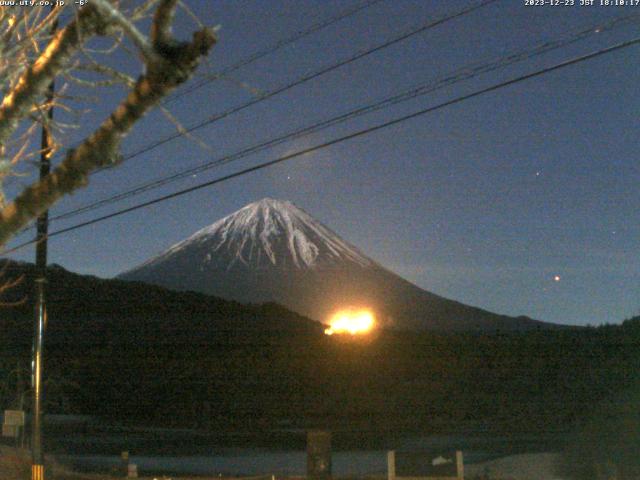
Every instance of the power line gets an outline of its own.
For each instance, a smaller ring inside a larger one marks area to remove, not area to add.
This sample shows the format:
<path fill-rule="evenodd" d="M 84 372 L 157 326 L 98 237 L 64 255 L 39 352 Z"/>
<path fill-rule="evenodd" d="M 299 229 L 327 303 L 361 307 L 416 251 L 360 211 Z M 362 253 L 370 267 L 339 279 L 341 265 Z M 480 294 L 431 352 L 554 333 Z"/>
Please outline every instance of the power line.
<path fill-rule="evenodd" d="M 277 42 L 270 46 L 246 56 L 235 63 L 219 71 L 209 75 L 204 79 L 197 83 L 183 90 L 174 93 L 161 102 L 164 105 L 170 103 L 179 98 L 205 86 L 210 83 L 226 76 L 233 72 L 285 47 L 307 36 L 319 31 L 372 6 L 386 0 L 368 0 L 362 4 L 347 9 L 333 16 L 324 19 L 310 26 L 306 29 L 295 33 L 291 36 Z M 97 171 L 101 171 L 110 167 L 105 167 Z M 72 17 L 70 14 L 65 20 Z M 74 147 L 78 147 L 77 143 Z"/>
<path fill-rule="evenodd" d="M 121 200 L 126 199 L 173 182 L 246 157 L 250 155 L 293 139 L 297 139 L 366 114 L 431 93 L 437 90 L 513 64 L 525 60 L 538 56 L 579 41 L 603 31 L 612 29 L 632 19 L 639 19 L 639 15 L 629 15 L 580 30 L 565 38 L 546 42 L 529 49 L 509 54 L 485 63 L 465 66 L 435 81 L 420 84 L 399 94 L 395 94 L 373 103 L 349 111 L 345 113 L 240 150 L 236 152 L 137 186 L 131 189 L 63 213 L 53 217 L 51 221 L 69 218 Z"/>
<path fill-rule="evenodd" d="M 49 234 L 47 238 L 63 234 L 159 203 L 235 178 L 282 163 L 291 159 L 298 157 L 393 126 L 404 122 L 494 91 L 534 78 L 616 51 L 635 45 L 640 44 L 640 37 L 558 63 L 552 66 L 502 82 L 427 108 L 405 115 L 393 119 L 334 139 L 239 171 L 145 202 L 65 228 L 57 230 Z M 1 253 L 5 254 L 11 253 L 37 242 L 33 239 Z"/>
<path fill-rule="evenodd" d="M 207 119 L 186 129 L 167 136 L 123 157 L 122 162 L 132 159 L 160 146 L 236 113 L 330 72 L 372 54 L 396 44 L 418 34 L 496 2 L 500 0 L 484 0 L 476 4 L 472 5 L 453 13 L 442 16 L 437 19 L 413 28 L 394 38 L 326 67 L 315 72 L 304 76 L 288 84 L 266 93 L 255 99 L 217 114 L 212 115 Z M 266 51 L 258 52 L 250 57 L 237 63 L 239 69 L 241 63 L 248 64 L 251 57 L 256 56 L 260 58 L 267 55 Z M 352 10 L 350 15 L 366 7 L 383 0 L 372 0 L 361 7 Z M 108 166 L 97 169 L 95 173 L 113 168 Z M 348 16 L 349 12 L 345 12 L 335 18 Z M 332 22 L 332 19 L 328 19 L 324 23 Z M 317 26 L 316 31 L 324 27 Z M 57 219 L 62 218 L 58 215 Z"/>
<path fill-rule="evenodd" d="M 264 94 L 243 104 L 213 115 L 207 119 L 181 131 L 173 133 L 142 148 L 125 156 L 122 161 L 129 160 L 185 135 L 239 112 L 289 90 L 351 63 L 382 50 L 421 33 L 496 2 L 501 0 L 485 0 L 451 14 L 446 15 L 408 31 L 394 38 L 326 67 L 297 79 L 292 82 Z M 98 172 L 112 167 L 105 167 L 95 171 Z"/>
<path fill-rule="evenodd" d="M 192 84 L 187 88 L 170 96 L 164 103 L 165 104 L 172 102 L 181 97 L 191 93 L 203 87 L 212 82 L 230 74 L 241 68 L 257 61 L 307 36 L 319 31 L 378 3 L 385 0 L 369 0 L 360 5 L 345 10 L 335 15 L 320 21 L 312 25 L 306 29 L 295 33 L 289 37 L 261 50 L 249 55 L 230 66 L 225 68 L 218 72 L 214 72 L 199 82 Z"/>
<path fill-rule="evenodd" d="M 214 115 L 206 120 L 184 130 L 171 134 L 136 151 L 123 157 L 122 162 L 129 160 L 156 148 L 162 145 L 245 109 L 325 74 L 384 49 L 418 34 L 496 2 L 500 0 L 485 0 L 453 13 L 442 16 L 437 19 L 413 28 L 392 39 L 333 64 L 323 68 L 311 74 L 306 75 L 288 84 L 243 104 Z M 111 165 L 97 169 L 92 173 L 97 173 L 112 168 Z"/>

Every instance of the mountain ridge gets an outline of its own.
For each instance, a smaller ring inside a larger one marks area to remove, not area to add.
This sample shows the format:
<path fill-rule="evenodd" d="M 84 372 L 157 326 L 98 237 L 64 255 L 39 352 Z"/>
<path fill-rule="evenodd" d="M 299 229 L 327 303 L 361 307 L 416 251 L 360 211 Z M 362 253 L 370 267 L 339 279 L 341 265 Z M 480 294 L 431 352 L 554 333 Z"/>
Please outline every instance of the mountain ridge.
<path fill-rule="evenodd" d="M 385 268 L 291 202 L 266 198 L 250 204 L 198 231 L 142 264 L 122 274 L 116 278 L 152 283 L 179 290 L 193 290 L 242 302 L 277 302 L 307 317 L 326 322 L 331 313 L 341 308 L 359 307 L 373 309 L 379 322 L 383 327 L 426 330 L 484 332 L 529 330 L 533 328 L 556 328 L 552 325 L 524 317 L 509 317 L 448 299 L 422 289 Z"/>

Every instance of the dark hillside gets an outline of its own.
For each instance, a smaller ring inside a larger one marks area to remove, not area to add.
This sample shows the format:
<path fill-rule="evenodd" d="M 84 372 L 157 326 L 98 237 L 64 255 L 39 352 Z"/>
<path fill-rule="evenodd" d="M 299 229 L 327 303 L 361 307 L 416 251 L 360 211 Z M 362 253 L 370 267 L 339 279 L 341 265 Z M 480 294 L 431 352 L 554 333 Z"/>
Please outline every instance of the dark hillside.
<path fill-rule="evenodd" d="M 427 432 L 467 429 L 535 432 L 568 430 L 588 418 L 600 402 L 634 387 L 640 371 L 640 331 L 635 320 L 613 327 L 550 330 L 498 335 L 441 335 L 425 332 L 381 331 L 371 337 L 356 339 L 322 335 L 323 326 L 276 305 L 248 306 L 195 293 L 176 292 L 144 284 L 79 276 L 53 266 L 49 279 L 50 317 L 45 343 L 47 375 L 62 388 L 50 390 L 48 411 L 67 410 L 135 423 L 194 427 L 219 431 L 256 430 L 266 432 L 283 425 L 291 427 L 325 426 L 358 434 L 413 430 Z M 0 325 L 0 379 L 9 378 L 18 360 L 28 366 L 32 328 L 32 305 L 3 309 Z M 8 382 L 3 392 L 3 404 L 9 404 L 16 395 Z M 15 299 L 28 292 L 27 283 L 10 293 Z M 29 265 L 14 265 L 14 270 L 30 272 Z"/>

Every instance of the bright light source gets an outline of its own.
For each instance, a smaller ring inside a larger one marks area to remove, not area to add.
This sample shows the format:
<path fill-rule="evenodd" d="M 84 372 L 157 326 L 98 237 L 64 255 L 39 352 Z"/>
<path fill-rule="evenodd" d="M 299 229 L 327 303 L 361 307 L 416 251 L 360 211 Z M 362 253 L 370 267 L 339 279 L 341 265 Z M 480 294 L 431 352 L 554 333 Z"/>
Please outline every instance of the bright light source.
<path fill-rule="evenodd" d="M 350 335 L 365 334 L 371 331 L 376 323 L 373 314 L 367 310 L 358 310 L 348 309 L 346 310 L 342 310 L 333 315 L 329 321 L 329 328 L 326 329 L 324 333 L 328 335 L 349 333 Z"/>

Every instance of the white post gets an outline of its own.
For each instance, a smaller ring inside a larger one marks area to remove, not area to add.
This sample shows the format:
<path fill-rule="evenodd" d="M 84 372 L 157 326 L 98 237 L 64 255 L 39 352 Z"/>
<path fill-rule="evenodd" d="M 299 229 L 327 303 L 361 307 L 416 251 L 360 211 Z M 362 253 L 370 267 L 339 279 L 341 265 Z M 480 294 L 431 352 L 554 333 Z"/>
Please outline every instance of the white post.
<path fill-rule="evenodd" d="M 391 450 L 392 451 L 388 451 L 387 455 L 388 475 L 388 480 L 395 480 L 396 476 L 395 461 L 395 451 Z"/>
<path fill-rule="evenodd" d="M 463 456 L 462 451 L 457 450 L 459 451 L 456 451 L 456 462 L 457 478 L 460 480 L 464 480 L 464 469 Z"/>

